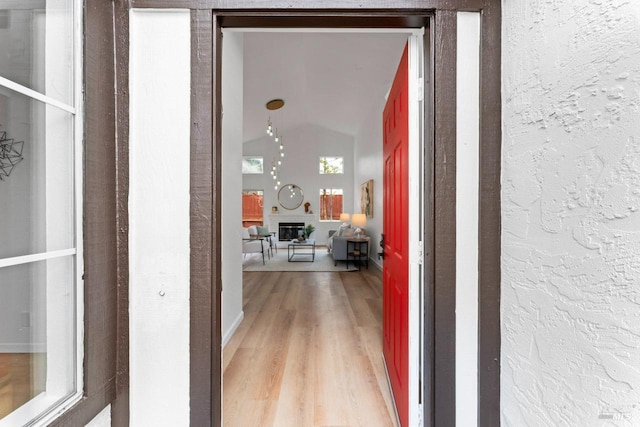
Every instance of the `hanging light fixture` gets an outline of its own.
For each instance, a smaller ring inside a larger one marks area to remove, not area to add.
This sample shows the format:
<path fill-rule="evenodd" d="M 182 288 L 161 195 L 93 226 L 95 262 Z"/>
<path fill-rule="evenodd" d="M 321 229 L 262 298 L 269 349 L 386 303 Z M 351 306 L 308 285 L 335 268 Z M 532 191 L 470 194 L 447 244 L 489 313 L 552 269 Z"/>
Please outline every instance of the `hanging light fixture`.
<path fill-rule="evenodd" d="M 282 141 L 282 136 L 279 132 L 277 126 L 274 133 L 274 126 L 270 115 L 267 122 L 267 135 L 274 137 L 274 142 L 278 147 L 280 155 L 273 158 L 272 169 L 270 172 L 276 184 L 273 189 L 277 190 L 280 185 L 279 173 L 282 163 L 282 159 L 284 156 L 284 147 Z M 275 111 L 281 109 L 285 104 L 282 99 L 272 99 L 266 103 L 266 109 L 270 111 Z"/>

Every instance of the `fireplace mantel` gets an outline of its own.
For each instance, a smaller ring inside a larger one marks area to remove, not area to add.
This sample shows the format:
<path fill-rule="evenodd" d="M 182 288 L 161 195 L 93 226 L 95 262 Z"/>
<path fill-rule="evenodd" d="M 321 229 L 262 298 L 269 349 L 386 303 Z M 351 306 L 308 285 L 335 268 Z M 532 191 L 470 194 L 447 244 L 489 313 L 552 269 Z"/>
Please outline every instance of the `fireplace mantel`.
<path fill-rule="evenodd" d="M 278 227 L 279 222 L 302 222 L 306 225 L 311 224 L 318 224 L 318 216 L 315 214 L 303 214 L 305 213 L 293 214 L 284 213 L 280 214 L 268 214 L 269 226 L 269 230 L 277 233 Z M 279 241 L 279 237 L 276 233 L 276 241 L 280 242 Z"/>

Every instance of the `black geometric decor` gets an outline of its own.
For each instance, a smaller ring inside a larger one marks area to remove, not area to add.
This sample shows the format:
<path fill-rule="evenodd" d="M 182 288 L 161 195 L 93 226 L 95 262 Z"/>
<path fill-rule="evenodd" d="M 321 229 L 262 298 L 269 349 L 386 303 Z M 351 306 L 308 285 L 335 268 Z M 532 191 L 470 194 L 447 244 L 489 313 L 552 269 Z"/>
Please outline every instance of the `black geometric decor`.
<path fill-rule="evenodd" d="M 24 141 L 15 142 L 14 139 L 6 137 L 6 132 L 0 132 L 0 182 L 10 176 L 15 166 L 23 160 L 22 153 Z"/>

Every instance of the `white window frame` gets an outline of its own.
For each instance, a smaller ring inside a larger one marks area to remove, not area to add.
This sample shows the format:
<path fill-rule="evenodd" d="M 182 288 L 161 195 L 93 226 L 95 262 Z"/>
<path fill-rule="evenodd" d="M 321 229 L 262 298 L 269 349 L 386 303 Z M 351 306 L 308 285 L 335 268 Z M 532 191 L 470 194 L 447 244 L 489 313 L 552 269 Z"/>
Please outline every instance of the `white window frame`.
<path fill-rule="evenodd" d="M 340 219 L 332 219 L 333 213 L 333 196 L 338 195 L 342 195 L 343 208 L 341 213 L 345 212 L 344 206 L 345 202 L 345 192 L 344 188 L 333 188 L 321 187 L 318 194 L 319 200 L 319 206 L 320 206 L 318 214 L 319 222 L 325 223 L 336 222 L 340 222 Z M 321 216 L 321 207 L 322 203 L 321 201 L 322 193 L 319 192 L 323 190 L 327 190 L 331 191 L 332 200 L 331 205 L 331 214 L 329 219 L 321 219 L 320 214 Z M 332 192 L 338 190 L 343 194 L 335 194 Z"/>
<path fill-rule="evenodd" d="M 329 156 L 325 155 L 321 156 L 319 156 L 319 165 L 321 165 L 322 158 L 323 159 L 327 159 L 331 158 L 334 159 L 341 159 L 342 161 L 342 170 L 338 172 L 334 173 L 329 173 L 323 172 L 320 168 L 319 173 L 321 175 L 342 175 L 346 172 L 344 172 L 345 167 L 344 156 L 334 155 Z"/>
<path fill-rule="evenodd" d="M 73 106 L 0 76 L 0 86 L 4 87 L 34 100 L 67 112 L 73 115 L 74 181 L 74 210 L 75 214 L 74 235 L 74 248 L 0 259 L 0 268 L 7 267 L 70 256 L 75 256 L 75 325 L 76 329 L 75 340 L 75 392 L 62 400 L 49 396 L 43 391 L 0 420 L 0 426 L 23 425 L 39 427 L 48 425 L 58 417 L 82 399 L 83 394 L 84 324 L 84 289 L 82 277 L 84 273 L 82 208 L 83 204 L 83 153 L 84 117 L 83 58 L 82 54 L 83 40 L 83 1 L 73 0 L 73 85 L 74 91 Z"/>
<path fill-rule="evenodd" d="M 243 163 L 242 174 L 255 175 L 265 174 L 264 173 L 264 158 L 263 156 L 259 156 L 255 155 L 257 156 L 243 156 Z M 245 159 L 260 159 L 262 162 L 262 171 L 260 172 L 245 172 L 244 167 L 244 163 Z"/>

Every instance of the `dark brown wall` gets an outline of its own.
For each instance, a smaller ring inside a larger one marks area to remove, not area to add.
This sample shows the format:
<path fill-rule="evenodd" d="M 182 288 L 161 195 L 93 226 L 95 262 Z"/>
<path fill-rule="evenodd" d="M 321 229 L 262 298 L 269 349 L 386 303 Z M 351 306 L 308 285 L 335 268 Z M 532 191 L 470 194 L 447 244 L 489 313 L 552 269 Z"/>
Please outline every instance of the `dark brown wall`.
<path fill-rule="evenodd" d="M 84 259 L 85 267 L 84 294 L 85 315 L 84 324 L 84 398 L 52 424 L 56 426 L 83 426 L 115 399 L 116 392 L 117 294 L 117 244 L 118 232 L 116 226 L 116 159 L 113 33 L 112 4 L 101 0 L 87 0 L 84 21 L 85 32 L 84 63 L 86 99 L 85 103 L 84 174 Z"/>

